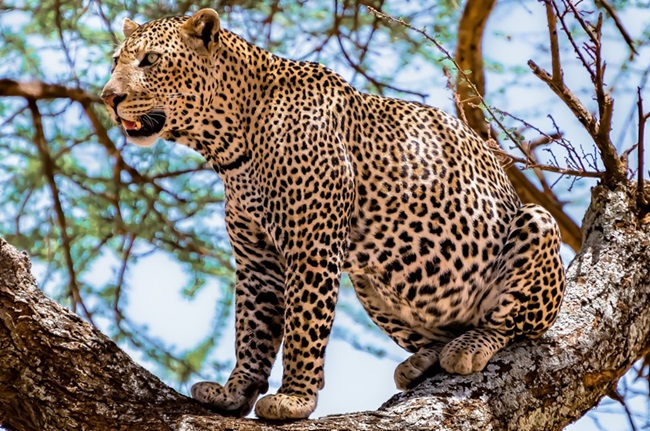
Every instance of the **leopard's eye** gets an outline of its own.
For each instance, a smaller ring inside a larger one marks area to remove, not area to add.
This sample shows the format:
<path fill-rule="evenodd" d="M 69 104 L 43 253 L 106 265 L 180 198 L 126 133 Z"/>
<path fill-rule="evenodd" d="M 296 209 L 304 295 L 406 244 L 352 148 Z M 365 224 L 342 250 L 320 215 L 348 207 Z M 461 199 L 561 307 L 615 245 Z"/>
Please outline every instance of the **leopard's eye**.
<path fill-rule="evenodd" d="M 118 61 L 119 57 L 116 56 L 114 57 L 113 58 L 111 72 L 112 73 L 115 69 L 118 63 Z"/>
<path fill-rule="evenodd" d="M 160 54 L 159 54 L 155 52 L 148 52 L 144 57 L 139 64 L 138 67 L 147 67 L 152 65 L 156 63 L 160 57 Z"/>

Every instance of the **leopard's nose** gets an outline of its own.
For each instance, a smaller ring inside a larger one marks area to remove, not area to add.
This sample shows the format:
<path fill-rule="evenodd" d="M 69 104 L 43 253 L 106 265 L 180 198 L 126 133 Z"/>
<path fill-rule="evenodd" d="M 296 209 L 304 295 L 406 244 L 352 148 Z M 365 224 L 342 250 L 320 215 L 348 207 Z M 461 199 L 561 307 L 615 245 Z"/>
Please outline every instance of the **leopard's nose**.
<path fill-rule="evenodd" d="M 102 93 L 101 97 L 107 105 L 114 109 L 116 109 L 118 104 L 123 101 L 126 97 L 127 96 L 123 94 L 119 94 L 112 92 L 105 92 L 103 93 Z"/>

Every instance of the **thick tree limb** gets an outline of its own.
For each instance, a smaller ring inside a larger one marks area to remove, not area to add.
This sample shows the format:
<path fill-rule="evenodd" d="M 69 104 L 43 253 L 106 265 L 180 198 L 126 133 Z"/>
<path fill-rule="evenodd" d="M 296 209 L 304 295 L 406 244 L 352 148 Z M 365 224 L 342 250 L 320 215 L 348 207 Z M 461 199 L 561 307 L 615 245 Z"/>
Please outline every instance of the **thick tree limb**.
<path fill-rule="evenodd" d="M 485 76 L 482 49 L 482 43 L 485 26 L 490 15 L 496 3 L 496 0 L 483 1 L 469 0 L 466 4 L 459 23 L 458 34 L 458 41 L 455 56 L 457 63 L 463 71 L 472 71 L 469 76 L 471 83 L 461 74 L 457 74 L 456 89 L 459 97 L 456 104 L 457 115 L 464 115 L 468 124 L 486 141 L 493 137 L 489 125 L 481 108 L 482 98 L 485 94 Z"/>
<path fill-rule="evenodd" d="M 469 126 L 474 130 L 486 141 L 497 139 L 486 121 L 484 113 L 480 106 L 481 100 L 480 96 L 484 96 L 486 89 L 482 48 L 483 30 L 496 1 L 470 0 L 466 4 L 459 24 L 458 35 L 458 42 L 455 57 L 460 69 L 464 71 L 471 70 L 469 77 L 473 84 L 468 83 L 466 78 L 460 72 L 457 77 L 456 88 L 458 95 L 458 101 L 456 105 L 457 114 L 461 117 L 465 118 Z M 580 248 L 582 238 L 579 226 L 565 213 L 560 202 L 552 195 L 538 189 L 514 164 L 506 169 L 507 174 L 521 200 L 525 203 L 536 203 L 547 209 L 554 217 L 560 227 L 563 241 L 577 252 Z"/>
<path fill-rule="evenodd" d="M 45 297 L 38 289 L 30 272 L 29 258 L 0 239 L 0 423 L 12 430 L 61 430 L 82 429 L 107 430 L 130 429 L 171 429 L 165 418 L 166 411 L 182 411 L 195 414 L 204 414 L 205 410 L 191 402 L 183 402 L 184 398 L 137 365 L 109 339 L 83 320 Z"/>
<path fill-rule="evenodd" d="M 650 353 L 650 224 L 637 225 L 633 192 L 597 187 L 584 222 L 586 235 L 583 248 L 569 268 L 566 300 L 557 323 L 540 341 L 517 344 L 496 355 L 484 372 L 468 376 L 437 375 L 416 388 L 394 397 L 377 412 L 364 412 L 281 425 L 251 420 L 241 420 L 212 415 L 207 409 L 167 387 L 154 376 L 135 364 L 107 338 L 75 315 L 49 300 L 39 291 L 30 272 L 29 258 L 0 239 L 0 423 L 12 430 L 157 430 L 367 430 L 422 429 L 461 430 L 556 430 L 578 418 L 610 390 L 635 360 Z"/>
<path fill-rule="evenodd" d="M 38 81 L 28 82 L 22 82 L 9 79 L 0 79 L 0 96 L 18 96 L 30 99 L 46 99 L 67 98 L 85 104 L 90 102 L 103 103 L 97 95 L 93 95 L 81 89 L 70 88 L 59 84 L 49 84 Z"/>

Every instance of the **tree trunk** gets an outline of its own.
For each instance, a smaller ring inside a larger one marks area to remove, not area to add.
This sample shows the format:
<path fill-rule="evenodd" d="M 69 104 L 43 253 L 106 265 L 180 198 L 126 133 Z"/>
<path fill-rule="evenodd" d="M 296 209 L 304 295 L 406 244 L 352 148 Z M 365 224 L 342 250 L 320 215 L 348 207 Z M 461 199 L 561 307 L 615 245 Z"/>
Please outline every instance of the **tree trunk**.
<path fill-rule="evenodd" d="M 615 387 L 617 381 L 635 361 L 650 349 L 650 224 L 638 222 L 634 209 L 634 200 L 627 190 L 610 191 L 597 186 L 583 224 L 585 231 L 583 247 L 567 271 L 568 283 L 564 306 L 555 326 L 540 340 L 515 344 L 496 355 L 483 372 L 467 376 L 437 374 L 414 389 L 395 396 L 375 412 L 363 412 L 281 424 L 245 419 L 224 418 L 166 386 L 157 378 L 136 364 L 109 339 L 77 316 L 46 298 L 37 287 L 31 274 L 29 258 L 0 239 L 0 423 L 11 430 L 136 430 L 140 431 L 157 430 L 391 430 L 400 429 L 481 430 L 557 430 L 580 417 Z"/>

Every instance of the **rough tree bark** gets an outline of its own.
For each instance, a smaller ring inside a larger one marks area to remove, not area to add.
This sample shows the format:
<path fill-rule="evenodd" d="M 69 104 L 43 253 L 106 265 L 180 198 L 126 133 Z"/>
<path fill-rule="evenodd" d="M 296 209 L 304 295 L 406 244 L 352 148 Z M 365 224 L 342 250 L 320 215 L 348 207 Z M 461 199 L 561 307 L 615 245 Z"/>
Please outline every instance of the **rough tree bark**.
<path fill-rule="evenodd" d="M 110 340 L 83 320 L 45 297 L 31 276 L 29 257 L 0 239 L 0 422 L 9 429 L 18 431 L 105 430 L 184 430 L 390 430 L 399 429 L 482 430 L 557 430 L 580 417 L 615 387 L 616 382 L 635 361 L 650 349 L 650 220 L 639 221 L 632 192 L 597 187 L 583 224 L 585 234 L 583 248 L 569 267 L 566 299 L 557 323 L 541 340 L 515 344 L 496 355 L 483 372 L 468 376 L 436 375 L 414 389 L 395 396 L 375 412 L 364 412 L 282 424 L 222 417 L 167 387 L 156 377 L 137 365 Z"/>

